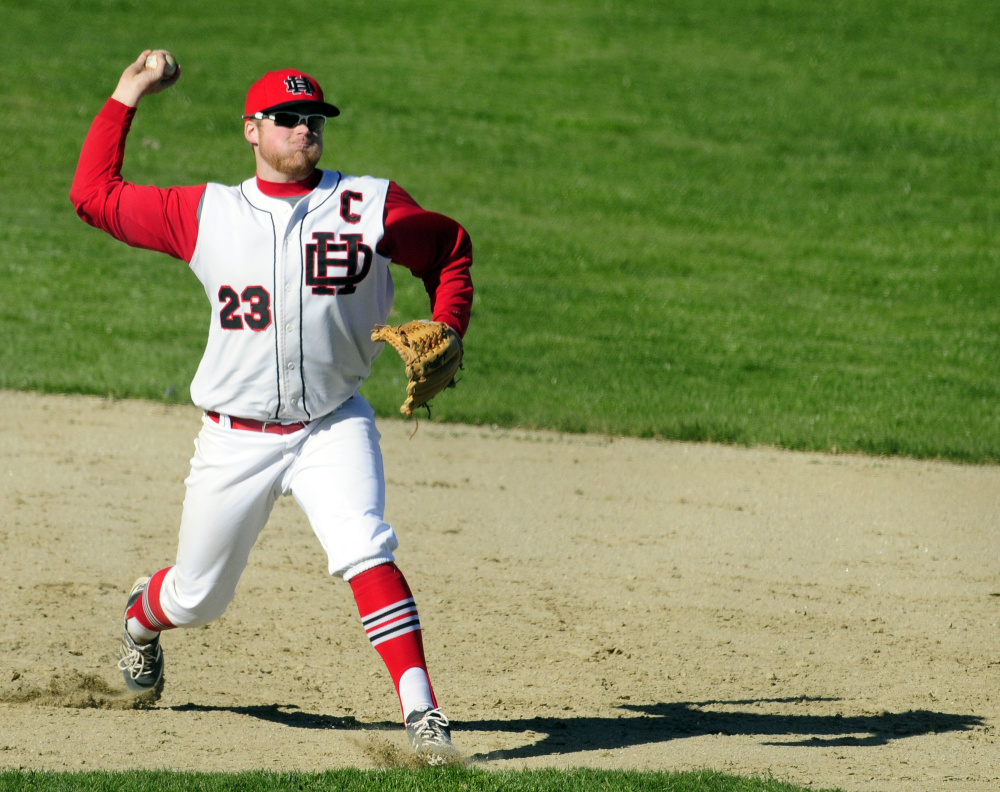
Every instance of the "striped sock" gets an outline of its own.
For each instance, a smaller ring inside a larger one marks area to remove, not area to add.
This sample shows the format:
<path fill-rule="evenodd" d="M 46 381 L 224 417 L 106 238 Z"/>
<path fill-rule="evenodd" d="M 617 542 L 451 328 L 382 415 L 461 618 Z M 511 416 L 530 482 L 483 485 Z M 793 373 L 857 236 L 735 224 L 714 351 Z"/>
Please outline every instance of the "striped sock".
<path fill-rule="evenodd" d="M 145 631 L 158 632 L 176 627 L 166 617 L 160 605 L 160 593 L 165 576 L 170 570 L 169 566 L 153 574 L 143 593 L 127 611 L 126 616 L 130 622 L 134 618 Z"/>
<path fill-rule="evenodd" d="M 404 717 L 408 714 L 405 708 L 413 703 L 404 699 L 400 687 L 400 680 L 407 671 L 414 668 L 422 670 L 425 677 L 427 672 L 418 613 L 412 594 L 401 572 L 393 563 L 385 563 L 352 577 L 350 582 L 366 634 L 385 664 L 398 694 Z M 427 687 L 431 704 L 436 705 L 428 678 Z"/>

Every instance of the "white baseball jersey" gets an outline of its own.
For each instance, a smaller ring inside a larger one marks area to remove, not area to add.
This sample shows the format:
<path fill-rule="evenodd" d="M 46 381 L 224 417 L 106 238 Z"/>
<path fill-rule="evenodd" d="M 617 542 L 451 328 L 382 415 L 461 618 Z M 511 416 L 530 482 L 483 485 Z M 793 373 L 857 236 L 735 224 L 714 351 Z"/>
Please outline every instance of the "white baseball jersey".
<path fill-rule="evenodd" d="M 394 298 L 388 260 L 376 251 L 383 234 L 383 213 L 389 181 L 325 171 L 319 186 L 296 203 L 262 194 L 254 177 L 235 187 L 208 184 L 200 208 L 198 241 L 190 265 L 214 307 L 205 351 L 191 386 L 192 401 L 204 409 L 247 418 L 284 422 L 309 421 L 330 413 L 356 393 L 383 345 L 370 340 L 373 327 L 386 321 Z"/>

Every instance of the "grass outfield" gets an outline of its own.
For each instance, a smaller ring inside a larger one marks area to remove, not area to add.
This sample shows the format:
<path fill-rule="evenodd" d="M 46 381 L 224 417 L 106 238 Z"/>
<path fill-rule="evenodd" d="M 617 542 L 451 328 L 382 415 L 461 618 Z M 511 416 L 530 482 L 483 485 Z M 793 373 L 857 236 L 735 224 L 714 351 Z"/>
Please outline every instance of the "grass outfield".
<path fill-rule="evenodd" d="M 202 774 L 163 772 L 91 773 L 0 773 L 0 790 L 7 792 L 34 790 L 41 792 L 59 792 L 84 789 L 90 792 L 255 792 L 288 792 L 292 790 L 337 790 L 341 792 L 804 792 L 804 788 L 772 780 L 741 778 L 707 771 L 681 774 L 582 770 L 566 772 L 540 771 L 490 773 L 481 771 L 457 769 L 440 770 L 429 769 L 417 771 L 394 770 L 372 771 L 344 770 L 318 774 L 252 773 L 226 774 Z"/>
<path fill-rule="evenodd" d="M 875 2 L 775 0 L 520 3 L 410 0 L 378 8 L 353 0 L 322 16 L 311 2 L 292 0 L 263 20 L 234 0 L 205 4 L 181 0 L 158 12 L 140 3 L 38 1 L 5 9 L 6 52 L 0 70 L 7 90 L 0 130 L 15 149 L 0 173 L 0 283 L 5 299 L 0 321 L 0 387 L 184 400 L 204 342 L 209 305 L 186 267 L 163 256 L 127 249 L 76 220 L 66 195 L 85 130 L 126 64 L 147 43 L 174 49 L 185 73 L 172 92 L 146 100 L 134 127 L 125 173 L 132 181 L 161 184 L 241 181 L 252 169 L 238 120 L 247 85 L 266 69 L 293 62 L 320 78 L 345 114 L 328 128 L 324 165 L 395 178 L 426 205 L 462 220 L 475 239 L 477 297 L 463 385 L 434 404 L 438 420 L 981 461 L 1000 459 L 1000 244 L 996 214 L 999 50 L 994 46 L 1000 6 L 991 0 Z M 401 400 L 399 364 L 384 355 L 366 391 L 381 414 L 393 414 Z M 403 273 L 396 319 L 428 314 L 421 286 Z"/>

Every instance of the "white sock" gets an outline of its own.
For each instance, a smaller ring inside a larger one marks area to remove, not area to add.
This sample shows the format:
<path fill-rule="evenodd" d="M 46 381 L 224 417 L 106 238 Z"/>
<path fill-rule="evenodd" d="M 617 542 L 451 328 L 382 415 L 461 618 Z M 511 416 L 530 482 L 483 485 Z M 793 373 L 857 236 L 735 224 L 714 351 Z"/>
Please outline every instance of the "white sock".
<path fill-rule="evenodd" d="M 132 617 L 127 620 L 126 627 L 129 634 L 137 644 L 142 645 L 151 643 L 159 634 L 159 632 L 149 630 L 143 625 L 136 618 Z"/>
<path fill-rule="evenodd" d="M 402 710 L 405 717 L 414 711 L 419 709 L 434 708 L 428 676 L 423 668 L 413 667 L 403 673 L 399 681 L 398 691 Z"/>

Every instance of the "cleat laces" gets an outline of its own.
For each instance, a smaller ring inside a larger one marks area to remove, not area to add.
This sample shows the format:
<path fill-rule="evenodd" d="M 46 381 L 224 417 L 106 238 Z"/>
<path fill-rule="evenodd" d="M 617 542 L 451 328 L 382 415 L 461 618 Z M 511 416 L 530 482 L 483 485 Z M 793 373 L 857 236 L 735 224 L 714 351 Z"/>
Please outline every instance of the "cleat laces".
<path fill-rule="evenodd" d="M 458 756 L 450 737 L 449 720 L 438 708 L 413 712 L 407 720 L 406 728 L 411 744 L 417 755 L 426 760 L 429 765 L 435 766 L 449 764 L 455 762 Z"/>
<path fill-rule="evenodd" d="M 120 658 L 118 664 L 118 668 L 129 675 L 134 680 L 138 680 L 144 676 L 152 676 L 156 674 L 156 668 L 159 652 L 158 640 L 145 646 L 140 646 L 130 641 L 127 645 L 124 641 L 120 648 Z"/>

